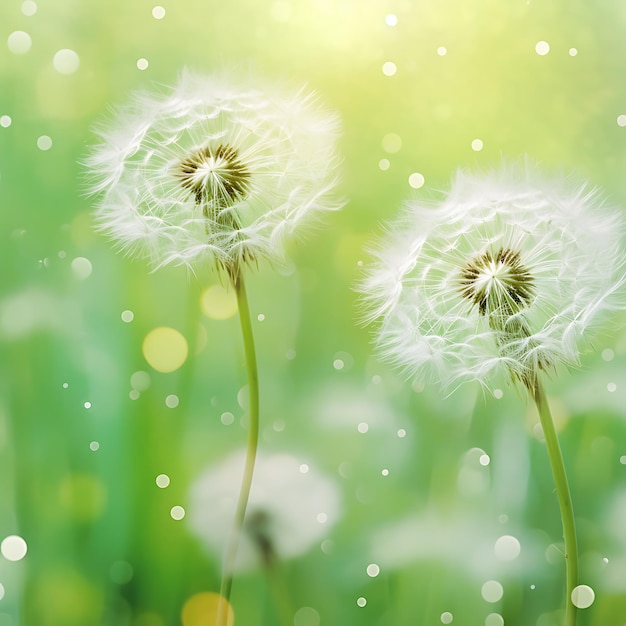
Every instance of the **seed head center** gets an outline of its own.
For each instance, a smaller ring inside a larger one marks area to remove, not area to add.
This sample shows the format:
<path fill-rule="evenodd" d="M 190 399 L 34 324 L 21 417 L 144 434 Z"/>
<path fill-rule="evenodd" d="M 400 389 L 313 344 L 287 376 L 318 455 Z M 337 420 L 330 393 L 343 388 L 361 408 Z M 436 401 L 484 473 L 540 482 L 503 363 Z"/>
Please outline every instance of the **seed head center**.
<path fill-rule="evenodd" d="M 504 317 L 509 317 L 531 304 L 535 295 L 534 279 L 526 267 L 522 264 L 519 252 L 506 248 L 500 248 L 496 253 L 488 250 L 470 260 L 462 269 L 460 279 L 460 288 L 462 296 L 478 307 L 479 313 L 483 315 L 500 315 Z"/>
<path fill-rule="evenodd" d="M 237 201 L 245 198 L 248 192 L 250 183 L 250 173 L 240 158 L 236 149 L 228 145 L 220 144 L 216 148 L 204 147 L 190 154 L 181 161 L 176 172 L 177 177 L 181 182 L 182 187 L 193 193 L 197 204 L 210 204 L 213 208 L 213 212 L 219 213 L 219 211 L 232 205 Z"/>

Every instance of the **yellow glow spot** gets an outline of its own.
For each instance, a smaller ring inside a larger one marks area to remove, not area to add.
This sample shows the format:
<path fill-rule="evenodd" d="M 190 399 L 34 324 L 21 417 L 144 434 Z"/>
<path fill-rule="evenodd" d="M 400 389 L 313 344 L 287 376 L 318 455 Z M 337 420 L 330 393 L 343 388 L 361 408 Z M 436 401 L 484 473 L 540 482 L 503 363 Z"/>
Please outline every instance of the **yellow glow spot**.
<path fill-rule="evenodd" d="M 136 63 L 137 68 L 140 70 L 146 70 L 149 66 L 149 62 L 147 59 L 143 58 L 139 58 Z"/>
<path fill-rule="evenodd" d="M 222 604 L 222 610 L 227 610 L 227 622 L 228 626 L 233 626 L 234 622 L 234 612 L 230 604 L 223 598 L 219 594 L 211 592 L 203 592 L 191 596 L 184 605 L 182 611 L 181 615 L 183 626 L 214 626 L 217 618 L 219 605 Z"/>
<path fill-rule="evenodd" d="M 549 44 L 545 41 L 540 41 L 536 43 L 535 49 L 536 53 L 541 56 L 544 56 L 548 54 L 550 50 L 550 48 Z"/>
<path fill-rule="evenodd" d="M 218 284 L 211 286 L 202 293 L 201 300 L 201 307 L 204 314 L 211 319 L 220 320 L 228 319 L 236 314 L 238 308 L 235 294 L 233 290 L 227 290 L 222 286 Z"/>
<path fill-rule="evenodd" d="M 142 349 L 144 357 L 151 367 L 157 371 L 165 373 L 174 371 L 183 365 L 188 355 L 188 347 L 187 342 L 183 335 L 178 331 L 172 328 L 166 327 L 158 327 L 150 332 L 144 339 Z"/>

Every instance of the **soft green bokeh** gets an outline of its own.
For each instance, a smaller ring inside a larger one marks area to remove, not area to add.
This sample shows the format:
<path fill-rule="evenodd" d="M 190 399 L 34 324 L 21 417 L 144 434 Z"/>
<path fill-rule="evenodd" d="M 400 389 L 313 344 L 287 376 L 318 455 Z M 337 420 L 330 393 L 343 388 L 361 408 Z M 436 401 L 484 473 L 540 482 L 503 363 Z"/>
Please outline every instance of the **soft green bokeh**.
<path fill-rule="evenodd" d="M 446 623 L 497 626 L 499 613 L 507 626 L 558 625 L 564 582 L 559 513 L 545 449 L 534 437 L 535 410 L 522 394 L 503 383 L 503 398 L 484 397 L 470 387 L 443 399 L 435 388 L 417 392 L 372 357 L 368 331 L 357 326 L 354 288 L 365 243 L 408 197 L 436 195 L 458 167 L 488 167 L 526 153 L 553 171 L 572 171 L 605 189 L 608 204 L 626 208 L 626 129 L 617 122 L 626 112 L 626 8 L 616 0 L 543 2 L 523 0 L 298 0 L 256 1 L 168 0 L 162 20 L 152 17 L 153 1 L 1 1 L 0 11 L 0 539 L 17 533 L 28 542 L 28 554 L 17 563 L 0 556 L 0 626 L 171 626 L 179 624 L 182 606 L 192 594 L 219 589 L 219 565 L 169 512 L 174 505 L 185 506 L 187 490 L 196 473 L 245 443 L 238 393 L 246 381 L 237 319 L 211 320 L 200 311 L 201 293 L 219 280 L 209 269 L 195 277 L 178 268 L 149 274 L 145 264 L 116 256 L 109 243 L 93 232 L 79 163 L 94 139 L 90 128 L 135 89 L 173 83 L 184 66 L 208 73 L 236 68 L 311 86 L 344 120 L 342 193 L 349 203 L 304 243 L 293 247 L 290 267 L 249 272 L 248 285 L 255 326 L 261 376 L 262 449 L 300 454 L 338 481 L 344 495 L 344 515 L 324 546 L 282 565 L 294 608 L 311 607 L 297 614 L 298 626 L 351 624 L 408 626 Z M 619 323 L 596 339 L 579 372 L 562 372 L 548 384 L 572 487 L 581 551 L 581 580 L 595 589 L 595 604 L 580 613 L 579 625 L 623 626 L 626 611 L 626 337 Z M 274 607 L 262 572 L 237 577 L 233 595 L 237 626 L 275 625 Z M 154 372 L 142 354 L 142 341 L 151 330 L 165 325 L 185 335 L 192 356 L 173 373 Z M 509 534 L 521 541 L 520 557 L 504 563 L 493 554 L 497 539 Z M 65 75 L 55 69 L 52 58 L 61 49 L 73 49 L 81 60 L 77 72 Z M 11 52 L 7 42 L 14 31 L 27 31 L 33 45 L 24 55 Z M 504 587 L 503 600 L 486 603 L 480 589 L 491 579 Z M 137 370 L 149 373 L 150 385 L 131 398 L 131 377 Z M 424 176 L 424 188 L 414 191 L 407 181 L 414 172 Z M 400 150 L 388 153 L 389 133 L 401 138 Z M 167 489 L 155 486 L 159 473 L 171 477 Z M 37 147 L 42 135 L 53 140 L 48 151 Z M 236 416 L 232 426 L 220 422 L 224 411 Z M 538 55 L 536 44 L 547 41 L 550 53 Z M 382 72 L 387 61 L 397 66 L 392 77 Z M 366 574 L 370 563 L 381 566 L 377 577 Z M 180 399 L 173 409 L 165 401 L 172 393 Z"/>

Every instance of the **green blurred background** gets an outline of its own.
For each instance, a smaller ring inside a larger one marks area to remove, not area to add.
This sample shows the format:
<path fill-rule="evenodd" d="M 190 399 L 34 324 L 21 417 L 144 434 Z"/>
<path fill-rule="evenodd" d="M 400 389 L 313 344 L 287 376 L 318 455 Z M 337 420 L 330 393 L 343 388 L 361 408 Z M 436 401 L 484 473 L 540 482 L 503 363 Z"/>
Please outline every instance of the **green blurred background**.
<path fill-rule="evenodd" d="M 219 589 L 219 565 L 170 511 L 186 504 L 188 488 L 198 472 L 245 444 L 245 412 L 237 398 L 246 380 L 237 318 L 202 295 L 219 280 L 209 269 L 195 277 L 178 268 L 151 274 L 143 263 L 122 258 L 93 230 L 79 164 L 93 140 L 92 125 L 137 88 L 172 84 L 183 66 L 204 72 L 244 66 L 264 76 L 306 83 L 343 117 L 343 195 L 349 200 L 342 212 L 328 215 L 326 227 L 292 250 L 290 266 L 248 273 L 261 374 L 262 450 L 300 454 L 337 481 L 344 499 L 343 515 L 324 544 L 282 565 L 295 613 L 294 625 L 558 625 L 564 579 L 559 513 L 545 449 L 535 436 L 536 412 L 524 397 L 504 381 L 496 398 L 468 387 L 445 399 L 436 389 L 416 390 L 372 357 L 369 332 L 357 326 L 354 288 L 365 243 L 406 199 L 444 189 L 457 166 L 487 167 L 526 153 L 550 170 L 574 172 L 605 189 L 609 204 L 626 208 L 626 5 L 615 0 L 537 2 L 525 0 L 275 0 L 168 0 L 160 6 L 144 0 L 1 0 L 0 13 L 0 540 L 16 534 L 27 542 L 28 553 L 17 561 L 0 555 L 0 626 L 170 626 L 182 624 L 181 609 L 194 594 Z M 626 625 L 626 318 L 623 314 L 593 345 L 578 372 L 562 372 L 548 384 L 571 483 L 579 531 L 581 581 L 595 589 L 595 603 L 580 613 L 580 625 Z M 237 577 L 232 598 L 238 626 L 276 625 L 277 618 L 263 571 Z M 147 362 L 142 347 L 147 334 L 165 326 L 184 335 L 191 355 L 173 373 L 158 372 Z M 496 548 L 499 537 L 517 537 L 522 553 L 507 561 Z M 492 598 L 482 586 L 498 580 L 504 591 Z M 170 477 L 167 489 L 155 485 L 159 473 Z"/>

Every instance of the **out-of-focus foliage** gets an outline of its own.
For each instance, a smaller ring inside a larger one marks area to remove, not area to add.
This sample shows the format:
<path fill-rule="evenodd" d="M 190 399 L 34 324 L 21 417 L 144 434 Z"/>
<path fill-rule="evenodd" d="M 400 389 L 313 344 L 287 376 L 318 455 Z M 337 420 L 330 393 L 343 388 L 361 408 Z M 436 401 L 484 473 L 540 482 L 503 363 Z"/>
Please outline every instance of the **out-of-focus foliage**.
<path fill-rule="evenodd" d="M 185 603 L 219 587 L 220 566 L 191 533 L 179 508 L 187 507 L 189 486 L 204 468 L 218 463 L 245 442 L 245 374 L 237 314 L 211 267 L 192 275 L 178 268 L 150 274 L 145 264 L 116 256 L 109 243 L 93 231 L 79 163 L 94 140 L 90 128 L 135 89 L 173 83 L 184 66 L 205 73 L 234 67 L 314 88 L 343 119 L 343 193 L 350 202 L 306 242 L 293 247 L 288 267 L 262 267 L 248 274 L 261 377 L 261 447 L 266 453 L 286 452 L 311 463 L 337 481 L 343 495 L 343 516 L 318 546 L 279 567 L 298 626 L 349 624 L 407 626 L 444 623 L 536 626 L 558 625 L 564 585 L 559 512 L 545 450 L 536 436 L 537 416 L 529 400 L 503 380 L 496 398 L 467 387 L 446 398 L 435 389 L 414 389 L 370 356 L 369 333 L 356 325 L 354 284 L 367 257 L 364 246 L 383 219 L 396 215 L 404 198 L 443 190 L 457 166 L 483 168 L 525 153 L 552 170 L 574 171 L 605 189 L 608 204 L 626 207 L 626 38 L 626 10 L 617 2 L 338 0 L 215 1 L 175 0 L 158 7 L 147 1 L 2 0 L 0 12 L 0 539 L 5 541 L 0 559 L 0 626 L 146 626 L 205 625 Z M 626 339 L 620 314 L 576 372 L 560 372 L 547 383 L 573 491 L 581 554 L 581 581 L 595 589 L 595 603 L 580 613 L 580 625 L 623 625 L 626 613 Z M 237 626 L 265 626 L 278 622 L 271 581 L 259 569 L 236 577 L 232 598 Z M 189 350 L 183 365 L 167 373 L 144 341 L 150 333 L 158 354 Z M 13 535 L 24 539 L 29 551 L 21 556 Z M 170 477 L 167 487 L 156 485 L 159 475 Z"/>

